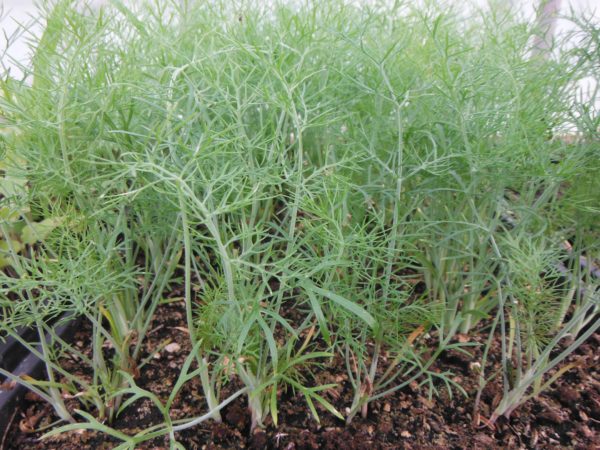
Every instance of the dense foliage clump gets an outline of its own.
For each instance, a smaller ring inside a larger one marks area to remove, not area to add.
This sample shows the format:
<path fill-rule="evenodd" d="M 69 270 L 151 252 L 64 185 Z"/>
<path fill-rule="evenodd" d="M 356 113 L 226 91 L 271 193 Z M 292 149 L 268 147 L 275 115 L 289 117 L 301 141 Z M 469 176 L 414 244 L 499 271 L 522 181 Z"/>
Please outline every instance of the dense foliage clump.
<path fill-rule="evenodd" d="M 300 392 L 318 421 L 317 406 L 350 422 L 357 413 L 368 414 L 368 403 L 416 381 L 460 390 L 449 375 L 428 370 L 441 352 L 457 346 L 453 337 L 477 327 L 502 340 L 504 395 L 490 421 L 509 412 L 548 384 L 548 373 L 600 325 L 598 295 L 591 272 L 599 240 L 598 116 L 593 101 L 582 101 L 574 89 L 579 80 L 599 77 L 598 26 L 579 17 L 574 49 L 557 42 L 552 55 L 531 54 L 535 26 L 503 11 L 458 12 L 451 8 L 395 6 L 359 7 L 331 0 L 303 6 L 227 6 L 228 2 L 154 2 L 130 9 L 117 1 L 99 10 L 75 7 L 75 2 L 59 1 L 40 12 L 48 23 L 22 81 L 6 75 L 1 83 L 2 151 L 1 331 L 16 336 L 18 325 L 36 325 L 43 346 L 25 343 L 44 359 L 48 383 L 0 372 L 45 397 L 71 429 L 91 427 L 123 440 L 125 449 L 161 434 L 173 434 L 209 418 L 220 420 L 220 409 L 239 395 L 247 395 L 254 428 L 270 414 L 277 424 L 277 391 L 290 388 Z M 143 342 L 157 307 L 173 287 L 182 285 L 192 350 L 171 397 L 163 400 L 135 385 L 134 374 L 144 366 Z M 309 375 L 335 357 L 344 358 L 356 394 L 347 414 L 327 402 Z M 106 426 L 126 406 L 140 397 L 148 397 L 164 413 L 164 424 L 129 437 Z M 168 410 L 182 384 L 199 376 L 207 405 L 207 416 L 172 422 Z M 67 314 L 81 316 L 93 325 L 92 358 L 51 334 L 51 326 Z M 92 375 L 85 378 L 64 371 L 58 363 L 61 352 L 77 353 Z M 221 387 L 235 378 L 244 387 L 229 398 L 220 398 Z M 81 413 L 64 406 L 65 392 L 80 399 Z M 421 336 L 437 337 L 437 348 L 427 348 Z M 567 335 L 571 338 L 563 353 L 553 353 Z"/>

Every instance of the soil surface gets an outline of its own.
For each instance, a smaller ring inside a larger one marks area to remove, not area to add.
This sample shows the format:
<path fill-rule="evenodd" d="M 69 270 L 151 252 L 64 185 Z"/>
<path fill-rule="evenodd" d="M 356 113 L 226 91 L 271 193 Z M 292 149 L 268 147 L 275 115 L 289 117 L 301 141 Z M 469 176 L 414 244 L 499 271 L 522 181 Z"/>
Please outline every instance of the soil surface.
<path fill-rule="evenodd" d="M 314 420 L 304 399 L 290 390 L 281 392 L 278 427 L 267 418 L 264 429 L 250 434 L 250 417 L 245 396 L 240 397 L 222 410 L 223 423 L 206 422 L 176 435 L 186 449 L 283 449 L 287 450 L 316 449 L 392 449 L 435 448 L 439 449 L 552 448 L 600 449 L 600 333 L 596 333 L 566 361 L 575 365 L 549 389 L 513 412 L 510 419 L 500 418 L 492 429 L 485 422 L 499 401 L 502 389 L 500 381 L 491 381 L 482 392 L 478 411 L 474 414 L 474 404 L 479 382 L 477 361 L 481 361 L 483 343 L 476 333 L 474 337 L 457 336 L 457 341 L 464 344 L 482 344 L 467 348 L 472 357 L 456 350 L 444 352 L 432 370 L 453 372 L 454 380 L 466 391 L 467 396 L 454 389 L 450 395 L 443 385 L 435 386 L 440 393 L 430 397 L 429 387 L 413 383 L 392 395 L 371 403 L 366 419 L 359 415 L 348 425 L 317 406 L 321 420 L 320 424 Z M 139 386 L 152 392 L 164 400 L 169 394 L 190 348 L 185 321 L 184 304 L 179 301 L 161 306 L 145 344 L 147 356 L 162 345 L 162 350 L 140 369 L 136 381 Z M 76 431 L 39 441 L 41 433 L 34 430 L 48 426 L 57 420 L 51 408 L 33 394 L 28 394 L 24 407 L 16 412 L 11 428 L 4 438 L 4 448 L 37 450 L 110 449 L 119 444 L 106 435 L 90 431 Z M 314 372 L 319 384 L 333 383 L 338 386 L 325 392 L 324 397 L 343 413 L 351 403 L 353 391 L 342 359 Z M 148 400 L 139 400 L 120 414 L 114 427 L 129 434 L 162 422 L 162 415 Z M 194 379 L 184 386 L 171 411 L 172 419 L 189 418 L 204 414 L 206 407 L 199 381 Z M 83 352 L 89 345 L 89 330 L 82 328 L 75 337 L 76 344 Z M 168 449 L 168 441 L 164 438 L 157 438 L 138 449 Z M 78 371 L 78 361 L 66 355 L 62 364 L 69 370 Z M 239 388 L 233 380 L 221 393 L 222 400 Z M 499 367 L 497 348 L 490 353 L 490 365 Z M 76 399 L 70 400 L 69 407 L 80 407 Z M 431 345 L 435 345 L 435 337 L 430 337 Z"/>

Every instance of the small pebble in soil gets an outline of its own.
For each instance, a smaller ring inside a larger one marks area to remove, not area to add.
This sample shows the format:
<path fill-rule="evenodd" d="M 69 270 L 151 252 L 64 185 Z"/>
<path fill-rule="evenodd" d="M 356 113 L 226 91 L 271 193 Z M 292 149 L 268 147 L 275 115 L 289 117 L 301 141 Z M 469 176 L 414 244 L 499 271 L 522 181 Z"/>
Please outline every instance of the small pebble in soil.
<path fill-rule="evenodd" d="M 178 343 L 174 342 L 165 346 L 165 350 L 169 353 L 175 353 L 180 351 L 181 347 Z"/>

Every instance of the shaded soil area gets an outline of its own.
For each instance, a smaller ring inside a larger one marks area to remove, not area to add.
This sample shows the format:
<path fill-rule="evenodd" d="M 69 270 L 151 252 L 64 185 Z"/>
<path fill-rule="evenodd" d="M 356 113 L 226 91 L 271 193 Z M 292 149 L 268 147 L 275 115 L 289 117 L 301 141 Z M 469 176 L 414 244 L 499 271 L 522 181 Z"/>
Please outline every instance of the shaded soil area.
<path fill-rule="evenodd" d="M 250 433 L 250 415 L 247 409 L 247 399 L 244 395 L 223 409 L 223 423 L 206 422 L 176 435 L 186 449 L 235 449 L 239 448 L 301 450 L 319 449 L 508 448 L 557 448 L 600 449 L 600 334 L 596 333 L 568 359 L 575 366 L 539 397 L 518 408 L 509 419 L 500 418 L 493 429 L 484 424 L 499 401 L 502 390 L 501 381 L 491 381 L 483 390 L 479 409 L 474 418 L 473 406 L 479 383 L 477 362 L 481 360 L 484 333 L 479 338 L 476 332 L 474 337 L 456 336 L 458 342 L 481 345 L 467 348 L 471 356 L 455 350 L 444 352 L 432 370 L 453 373 L 454 381 L 466 391 L 467 397 L 455 389 L 450 393 L 443 385 L 435 386 L 440 394 L 431 396 L 430 387 L 413 383 L 391 395 L 370 404 L 367 418 L 357 416 L 348 426 L 315 404 L 321 418 L 320 424 L 313 419 L 304 398 L 291 390 L 280 392 L 279 422 L 277 427 L 267 418 L 265 429 Z M 160 307 L 145 343 L 146 354 L 150 356 L 157 347 L 163 349 L 140 369 L 136 381 L 139 386 L 154 393 L 164 400 L 169 395 L 190 348 L 183 302 L 174 302 Z M 41 433 L 35 429 L 48 426 L 57 420 L 51 408 L 33 394 L 28 394 L 26 404 L 17 412 L 4 442 L 6 449 L 60 450 L 81 449 L 112 449 L 119 443 L 106 435 L 90 431 L 74 431 L 40 441 Z M 333 383 L 337 385 L 323 394 L 343 414 L 352 403 L 353 390 L 343 361 L 335 358 L 330 364 L 314 372 L 318 384 Z M 160 413 L 148 400 L 139 400 L 120 413 L 114 427 L 128 434 L 132 434 L 150 426 L 164 422 Z M 172 419 L 190 418 L 206 413 L 206 406 L 198 378 L 184 385 L 171 411 Z M 89 345 L 89 330 L 82 328 L 75 337 L 76 344 L 83 352 Z M 160 437 L 137 448 L 142 449 L 168 449 L 168 439 Z M 67 354 L 62 363 L 68 370 L 77 371 L 80 363 Z M 235 379 L 224 388 L 220 398 L 225 398 L 239 388 Z M 499 367 L 499 349 L 492 349 L 490 356 L 491 367 Z M 69 407 L 80 407 L 77 400 L 69 400 Z M 431 344 L 435 346 L 435 336 L 430 336 Z"/>

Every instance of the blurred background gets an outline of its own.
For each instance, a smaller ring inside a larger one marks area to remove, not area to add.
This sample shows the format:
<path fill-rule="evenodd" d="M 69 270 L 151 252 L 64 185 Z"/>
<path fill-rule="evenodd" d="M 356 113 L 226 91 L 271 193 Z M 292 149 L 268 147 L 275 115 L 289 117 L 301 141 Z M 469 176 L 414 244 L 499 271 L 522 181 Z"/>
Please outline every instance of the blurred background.
<path fill-rule="evenodd" d="M 31 43 L 32 36 L 39 35 L 45 24 L 35 21 L 36 5 L 43 2 L 43 0 L 0 0 L 0 27 L 2 31 L 0 38 L 0 55 L 1 59 L 0 74 L 4 75 L 8 69 L 13 77 L 19 78 L 22 73 L 18 67 L 18 63 L 27 64 L 32 54 Z M 490 3 L 494 3 L 502 7 L 517 11 L 534 21 L 542 4 L 552 10 L 558 9 L 559 18 L 554 21 L 554 33 L 568 33 L 573 25 L 568 21 L 560 18 L 560 15 L 569 15 L 571 10 L 579 14 L 584 13 L 591 15 L 600 20 L 600 0 L 467 0 L 464 5 L 473 5 L 477 7 L 484 7 Z M 579 84 L 583 97 L 593 87 L 591 81 Z M 98 8 L 103 4 L 109 3 L 111 0 L 89 0 L 89 4 L 94 8 Z M 347 0 L 358 4 L 371 3 L 378 0 Z M 440 3 L 435 0 L 406 0 L 411 3 L 434 1 Z M 141 0 L 122 0 L 128 5 Z M 23 26 L 27 27 L 27 32 L 18 32 Z"/>

